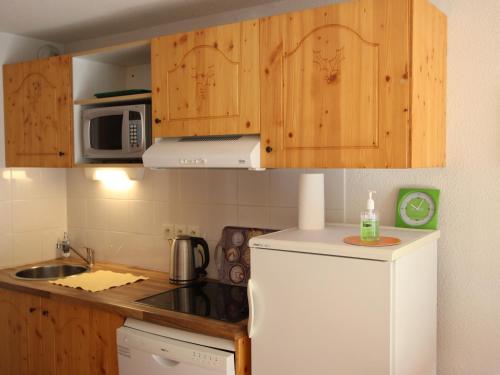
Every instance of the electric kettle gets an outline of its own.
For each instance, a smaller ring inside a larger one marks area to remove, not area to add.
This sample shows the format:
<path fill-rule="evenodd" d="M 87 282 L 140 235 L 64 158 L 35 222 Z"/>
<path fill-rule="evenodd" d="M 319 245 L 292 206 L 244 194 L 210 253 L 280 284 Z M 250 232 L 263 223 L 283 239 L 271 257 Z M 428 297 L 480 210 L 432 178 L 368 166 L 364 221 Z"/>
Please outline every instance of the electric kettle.
<path fill-rule="evenodd" d="M 209 263 L 209 250 L 207 242 L 202 238 L 183 235 L 174 238 L 171 246 L 170 263 L 170 283 L 175 284 L 185 284 L 194 282 L 201 276 L 206 275 L 206 269 Z M 196 253 L 200 250 L 199 245 L 204 250 L 201 252 L 202 258 L 202 264 L 200 267 L 196 267 Z"/>

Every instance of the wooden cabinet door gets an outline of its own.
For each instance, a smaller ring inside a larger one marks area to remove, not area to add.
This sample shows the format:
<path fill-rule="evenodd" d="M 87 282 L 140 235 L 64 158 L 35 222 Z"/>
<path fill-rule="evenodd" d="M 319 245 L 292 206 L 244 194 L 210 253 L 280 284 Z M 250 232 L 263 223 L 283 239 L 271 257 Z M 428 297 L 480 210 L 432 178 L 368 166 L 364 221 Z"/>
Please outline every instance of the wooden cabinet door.
<path fill-rule="evenodd" d="M 409 2 L 400 0 L 359 0 L 262 19 L 260 26 L 262 153 L 263 167 L 356 167 L 406 167 L 408 154 L 409 110 Z"/>
<path fill-rule="evenodd" d="M 22 375 L 45 374 L 40 371 L 40 365 L 42 361 L 42 337 L 40 329 L 40 316 L 41 298 L 27 294 L 8 291 L 0 288 L 0 373 L 3 375 Z"/>
<path fill-rule="evenodd" d="M 50 338 L 46 343 L 53 345 L 54 357 L 53 373 L 59 375 L 118 375 L 116 336 L 116 329 L 123 324 L 123 318 L 118 315 L 95 309 L 89 308 L 80 304 L 73 304 L 43 299 L 42 325 L 45 337 Z"/>
<path fill-rule="evenodd" d="M 71 56 L 59 56 L 46 59 L 7 65 L 3 66 L 6 153 L 6 163 L 8 167 L 71 167 L 72 163 L 72 85 Z"/>
<path fill-rule="evenodd" d="M 257 134 L 260 130 L 259 93 L 259 22 L 255 20 L 156 38 L 152 40 L 153 131 L 154 137 L 191 136 L 237 134 Z"/>

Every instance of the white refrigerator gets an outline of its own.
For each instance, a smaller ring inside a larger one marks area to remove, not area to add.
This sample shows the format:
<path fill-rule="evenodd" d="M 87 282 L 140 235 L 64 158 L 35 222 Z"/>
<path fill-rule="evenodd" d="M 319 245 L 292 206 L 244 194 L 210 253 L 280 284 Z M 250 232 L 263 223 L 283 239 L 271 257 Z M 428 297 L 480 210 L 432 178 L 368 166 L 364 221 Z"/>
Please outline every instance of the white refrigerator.
<path fill-rule="evenodd" d="M 432 375 L 436 373 L 436 258 L 438 231 L 420 231 L 384 228 L 382 233 L 402 239 L 401 245 L 381 248 L 355 247 L 343 243 L 343 237 L 356 234 L 358 226 L 330 225 L 320 231 L 305 231 L 290 229 L 254 238 L 250 241 L 251 251 L 251 277 L 248 290 L 250 310 L 249 329 L 252 345 L 252 375 L 259 375 Z"/>

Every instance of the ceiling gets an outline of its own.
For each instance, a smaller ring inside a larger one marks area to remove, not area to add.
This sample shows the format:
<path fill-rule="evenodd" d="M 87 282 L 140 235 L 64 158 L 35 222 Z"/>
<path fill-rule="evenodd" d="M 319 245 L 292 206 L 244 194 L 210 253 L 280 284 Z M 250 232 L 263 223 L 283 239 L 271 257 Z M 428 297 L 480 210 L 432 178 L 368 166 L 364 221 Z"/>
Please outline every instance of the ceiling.
<path fill-rule="evenodd" d="M 72 42 L 107 35 L 130 31 L 173 22 L 185 19 L 197 17 L 274 2 L 279 0 L 41 0 L 0 0 L 0 32 L 6 32 L 62 43 Z"/>

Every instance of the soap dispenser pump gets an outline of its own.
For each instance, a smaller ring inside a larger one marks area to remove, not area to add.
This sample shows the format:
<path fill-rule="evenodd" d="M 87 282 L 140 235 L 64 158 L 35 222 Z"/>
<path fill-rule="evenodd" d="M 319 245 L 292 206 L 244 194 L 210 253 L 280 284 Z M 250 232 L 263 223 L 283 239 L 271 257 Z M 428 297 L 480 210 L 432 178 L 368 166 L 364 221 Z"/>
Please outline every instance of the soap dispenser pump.
<path fill-rule="evenodd" d="M 373 199 L 373 195 L 377 191 L 369 191 L 369 197 L 367 201 L 366 210 L 361 212 L 360 231 L 360 237 L 362 241 L 371 242 L 378 241 L 380 237 L 379 234 L 379 218 L 378 214 L 375 210 L 375 203 Z"/>

